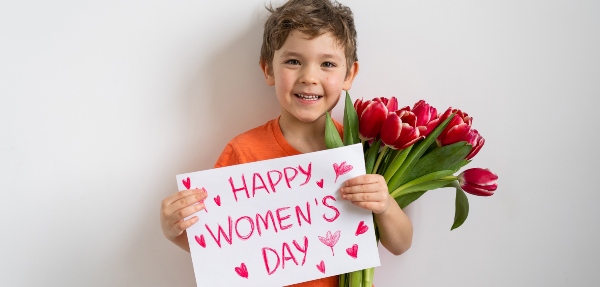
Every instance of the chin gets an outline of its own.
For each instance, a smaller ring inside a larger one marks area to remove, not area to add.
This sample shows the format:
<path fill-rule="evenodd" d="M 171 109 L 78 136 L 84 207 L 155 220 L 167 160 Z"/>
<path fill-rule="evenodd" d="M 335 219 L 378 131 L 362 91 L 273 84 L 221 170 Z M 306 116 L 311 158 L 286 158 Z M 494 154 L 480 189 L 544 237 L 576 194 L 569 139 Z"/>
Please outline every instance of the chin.
<path fill-rule="evenodd" d="M 294 115 L 295 118 L 299 121 L 305 123 L 312 123 L 317 121 L 325 117 L 325 114 L 312 114 L 310 115 Z"/>

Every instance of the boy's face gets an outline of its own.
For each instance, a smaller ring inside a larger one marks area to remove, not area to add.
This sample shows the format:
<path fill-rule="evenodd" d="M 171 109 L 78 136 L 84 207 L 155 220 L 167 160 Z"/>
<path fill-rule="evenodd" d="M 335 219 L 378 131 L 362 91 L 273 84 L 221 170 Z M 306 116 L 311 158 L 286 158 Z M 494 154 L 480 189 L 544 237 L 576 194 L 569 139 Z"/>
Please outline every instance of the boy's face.
<path fill-rule="evenodd" d="M 298 31 L 291 31 L 281 49 L 275 51 L 272 63 L 273 75 L 269 74 L 267 64 L 261 63 L 268 85 L 275 86 L 276 94 L 281 106 L 281 117 L 292 121 L 297 120 L 304 122 L 314 122 L 323 116 L 337 104 L 342 91 L 350 89 L 358 68 L 358 62 L 354 63 L 347 74 L 346 59 L 343 47 L 338 44 L 336 39 L 329 32 L 310 40 L 307 35 Z"/>

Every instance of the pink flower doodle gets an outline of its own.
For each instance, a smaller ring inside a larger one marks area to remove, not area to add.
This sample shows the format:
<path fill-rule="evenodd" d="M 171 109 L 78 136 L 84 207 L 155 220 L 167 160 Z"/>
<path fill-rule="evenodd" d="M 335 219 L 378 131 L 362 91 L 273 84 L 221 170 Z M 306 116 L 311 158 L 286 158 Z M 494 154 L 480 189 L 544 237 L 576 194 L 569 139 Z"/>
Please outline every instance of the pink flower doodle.
<path fill-rule="evenodd" d="M 326 237 L 324 237 L 318 236 L 319 240 L 324 244 L 330 247 L 332 251 L 332 255 L 335 256 L 333 248 L 339 240 L 341 231 L 339 230 L 332 235 L 330 230 L 327 232 Z"/>
<path fill-rule="evenodd" d="M 346 164 L 345 160 L 344 162 L 343 162 L 339 165 L 336 163 L 333 164 L 333 167 L 336 174 L 336 178 L 334 182 L 337 182 L 338 177 L 349 172 L 353 169 L 353 166 L 351 165 Z"/>

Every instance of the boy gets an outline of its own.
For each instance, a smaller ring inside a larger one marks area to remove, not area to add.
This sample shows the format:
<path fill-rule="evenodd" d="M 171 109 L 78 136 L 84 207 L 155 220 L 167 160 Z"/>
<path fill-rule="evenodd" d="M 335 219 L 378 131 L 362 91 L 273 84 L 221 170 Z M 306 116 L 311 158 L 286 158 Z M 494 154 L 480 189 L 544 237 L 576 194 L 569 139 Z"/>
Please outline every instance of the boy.
<path fill-rule="evenodd" d="M 220 167 L 317 151 L 325 149 L 325 113 L 332 110 L 340 98 L 342 91 L 350 89 L 359 67 L 356 55 L 356 35 L 352 13 L 349 8 L 329 0 L 291 0 L 276 9 L 269 9 L 272 13 L 266 22 L 261 52 L 260 63 L 267 85 L 274 86 L 281 112 L 280 117 L 235 137 L 225 148 L 214 167 Z M 401 254 L 410 247 L 412 239 L 412 226 L 408 218 L 389 194 L 385 181 L 381 175 L 370 174 L 349 179 L 340 190 L 343 198 L 358 206 L 373 211 L 380 233 L 380 239 L 383 246 L 395 255 Z M 172 195 L 163 200 L 161 208 L 161 223 L 164 236 L 189 253 L 186 229 L 198 221 L 196 216 L 187 220 L 183 219 L 204 208 L 203 204 L 194 204 L 206 198 L 206 193 L 196 190 L 186 190 Z M 337 286 L 337 276 L 293 285 L 306 287 Z M 336 123 L 341 134 L 341 126 Z"/>

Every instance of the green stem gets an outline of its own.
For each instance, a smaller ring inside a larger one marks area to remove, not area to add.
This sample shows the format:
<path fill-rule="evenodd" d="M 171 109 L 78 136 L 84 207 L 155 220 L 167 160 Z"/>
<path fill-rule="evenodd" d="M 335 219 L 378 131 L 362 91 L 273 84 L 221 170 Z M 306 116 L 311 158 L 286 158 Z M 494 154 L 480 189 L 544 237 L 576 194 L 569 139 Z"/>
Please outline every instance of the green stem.
<path fill-rule="evenodd" d="M 409 146 L 397 154 L 388 168 L 385 173 L 384 176 L 387 184 L 390 180 L 402 165 L 406 159 L 409 153 L 413 146 Z"/>
<path fill-rule="evenodd" d="M 377 171 L 380 164 L 382 160 L 382 159 L 388 150 L 389 149 L 387 145 L 385 145 L 380 153 L 376 162 L 373 168 L 373 172 L 375 172 Z"/>
<path fill-rule="evenodd" d="M 349 283 L 350 287 L 363 287 L 362 282 L 363 284 L 362 278 L 363 273 L 362 271 L 364 270 L 359 270 L 350 273 Z"/>
<path fill-rule="evenodd" d="M 339 287 L 346 287 L 348 285 L 347 282 L 348 273 L 344 273 L 344 274 L 339 275 Z"/>
<path fill-rule="evenodd" d="M 363 287 L 371 287 L 372 285 L 374 272 L 374 268 L 372 267 L 373 268 L 364 269 L 363 272 Z"/>

